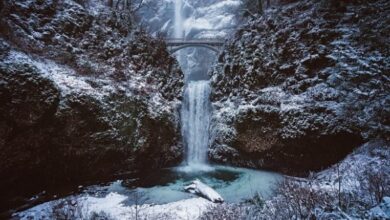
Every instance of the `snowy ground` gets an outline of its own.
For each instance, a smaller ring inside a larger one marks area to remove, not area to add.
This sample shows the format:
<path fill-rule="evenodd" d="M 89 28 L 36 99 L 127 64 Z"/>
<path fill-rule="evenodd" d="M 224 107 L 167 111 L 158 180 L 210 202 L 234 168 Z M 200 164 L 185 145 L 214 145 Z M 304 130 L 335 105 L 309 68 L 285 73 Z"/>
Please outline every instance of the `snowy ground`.
<path fill-rule="evenodd" d="M 381 141 L 374 141 L 365 144 L 346 157 L 343 161 L 319 173 L 314 173 L 307 178 L 292 178 L 290 183 L 283 185 L 285 187 L 295 187 L 291 190 L 282 189 L 280 194 L 272 199 L 266 202 L 265 209 L 265 213 L 269 216 L 280 214 L 280 208 L 287 210 L 290 209 L 291 214 L 295 208 L 291 205 L 297 201 L 313 203 L 311 209 L 305 210 L 305 203 L 302 203 L 302 210 L 308 216 L 312 215 L 319 219 L 390 219 L 390 153 L 388 143 Z M 291 203 L 286 205 L 283 197 L 287 195 L 292 195 Z M 311 195 L 307 197 L 301 193 L 304 192 Z"/>
<path fill-rule="evenodd" d="M 390 157 L 389 144 L 382 141 L 374 141 L 365 144 L 352 153 L 339 163 L 321 172 L 313 173 L 307 178 L 288 177 L 277 185 L 274 197 L 265 201 L 261 196 L 252 198 L 249 202 L 243 203 L 234 203 L 218 205 L 211 208 L 205 213 L 204 219 L 249 219 L 253 220 L 274 219 L 282 220 L 287 219 L 357 219 L 384 220 L 390 219 Z"/>
<path fill-rule="evenodd" d="M 86 190 L 84 194 L 72 196 L 42 204 L 14 215 L 22 219 L 50 219 L 60 216 L 87 218 L 99 216 L 104 216 L 110 219 L 134 219 L 136 215 L 141 219 L 199 219 L 206 216 L 217 216 L 220 211 L 222 216 L 250 217 L 248 219 L 272 219 L 276 216 L 289 218 L 294 216 L 298 219 L 305 219 L 304 216 L 315 216 L 320 219 L 389 219 L 390 215 L 389 179 L 390 155 L 386 143 L 378 141 L 365 144 L 339 163 L 321 172 L 314 173 L 307 178 L 288 177 L 283 189 L 277 190 L 276 196 L 262 202 L 255 197 L 251 200 L 233 200 L 229 194 L 239 198 L 244 194 L 253 195 L 254 185 L 265 185 L 264 174 L 256 176 L 253 170 L 250 175 L 239 178 L 239 183 L 224 184 L 220 183 L 214 186 L 212 182 L 204 182 L 218 191 L 227 202 L 223 204 L 216 204 L 202 198 L 195 198 L 189 194 L 184 197 L 172 195 L 181 190 L 186 185 L 187 181 L 179 181 L 172 185 L 160 186 L 149 188 L 138 188 L 135 194 L 126 193 L 121 181 L 113 183 L 106 187 L 108 193 L 102 194 L 98 191 Z M 379 182 L 383 187 L 383 197 L 380 201 L 376 201 L 375 190 L 371 182 L 373 177 L 383 177 Z M 149 201 L 145 203 L 144 195 L 148 197 L 157 195 L 157 202 L 160 196 L 176 198 L 177 199 L 157 204 Z M 297 215 L 297 204 L 301 204 L 301 213 Z M 339 206 L 341 197 L 342 208 Z M 221 184 L 221 188 L 215 187 Z M 240 168 L 230 168 L 235 170 Z"/>
<path fill-rule="evenodd" d="M 140 219 L 198 219 L 207 210 L 216 205 L 210 201 L 185 192 L 185 186 L 192 183 L 199 178 L 203 183 L 196 186 L 199 191 L 197 194 L 210 199 L 219 197 L 217 202 L 224 200 L 229 203 L 238 203 L 251 198 L 254 194 L 259 193 L 265 196 L 269 194 L 270 190 L 281 176 L 277 174 L 253 170 L 230 167 L 221 167 L 217 166 L 207 171 L 184 171 L 181 169 L 172 169 L 171 172 L 161 171 L 155 174 L 151 177 L 145 175 L 144 179 L 155 178 L 152 183 L 142 183 L 137 189 L 125 184 L 130 180 L 116 181 L 106 186 L 96 186 L 86 187 L 81 194 L 75 195 L 60 199 L 47 202 L 16 214 L 14 216 L 23 219 L 46 219 L 61 218 L 58 216 L 66 216 L 71 219 L 78 219 L 76 218 L 88 219 L 96 215 L 109 217 L 109 219 L 135 219 L 135 215 L 140 216 Z M 169 178 L 169 182 L 164 182 Z"/>
<path fill-rule="evenodd" d="M 75 218 L 88 219 L 98 216 L 108 217 L 110 219 L 154 219 L 170 219 L 175 220 L 198 219 L 207 208 L 214 204 L 202 198 L 194 198 L 166 204 L 162 205 L 140 205 L 126 206 L 122 203 L 129 198 L 128 197 L 117 193 L 109 193 L 106 197 L 100 198 L 89 196 L 83 196 L 68 200 L 70 201 L 62 200 L 45 203 L 34 208 L 18 214 L 15 216 L 23 220 L 26 219 L 54 219 L 62 213 L 67 213 L 64 215 L 71 215 Z M 58 206 L 57 213 L 53 213 L 53 207 Z"/>

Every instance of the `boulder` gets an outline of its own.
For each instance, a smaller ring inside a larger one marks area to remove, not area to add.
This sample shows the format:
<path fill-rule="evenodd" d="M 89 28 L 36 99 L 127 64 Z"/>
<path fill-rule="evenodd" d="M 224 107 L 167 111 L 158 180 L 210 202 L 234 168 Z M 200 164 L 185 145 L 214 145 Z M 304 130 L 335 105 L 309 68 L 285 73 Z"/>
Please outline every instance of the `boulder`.
<path fill-rule="evenodd" d="M 198 195 L 207 199 L 215 203 L 223 203 L 224 201 L 220 194 L 210 187 L 198 180 L 199 179 L 195 180 L 189 185 L 184 187 L 185 191 L 189 192 L 190 193 Z"/>

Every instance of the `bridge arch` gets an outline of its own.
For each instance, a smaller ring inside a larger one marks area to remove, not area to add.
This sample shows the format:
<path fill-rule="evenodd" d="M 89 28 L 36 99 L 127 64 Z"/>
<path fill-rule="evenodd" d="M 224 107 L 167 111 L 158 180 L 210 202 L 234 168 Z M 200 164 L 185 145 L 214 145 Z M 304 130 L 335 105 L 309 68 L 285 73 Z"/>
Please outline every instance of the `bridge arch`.
<path fill-rule="evenodd" d="M 202 44 L 184 44 L 184 45 L 172 47 L 170 50 L 171 53 L 174 53 L 180 50 L 191 47 L 198 47 L 205 48 L 211 50 L 216 53 L 219 53 L 219 48 L 211 46 L 212 45 Z"/>
<path fill-rule="evenodd" d="M 215 52 L 215 53 L 219 53 L 219 51 L 223 45 L 224 43 L 224 39 L 216 38 L 201 38 L 195 39 L 175 38 L 169 38 L 165 40 L 167 41 L 166 42 L 170 52 L 174 53 L 182 49 L 192 47 L 200 47 L 208 49 Z"/>

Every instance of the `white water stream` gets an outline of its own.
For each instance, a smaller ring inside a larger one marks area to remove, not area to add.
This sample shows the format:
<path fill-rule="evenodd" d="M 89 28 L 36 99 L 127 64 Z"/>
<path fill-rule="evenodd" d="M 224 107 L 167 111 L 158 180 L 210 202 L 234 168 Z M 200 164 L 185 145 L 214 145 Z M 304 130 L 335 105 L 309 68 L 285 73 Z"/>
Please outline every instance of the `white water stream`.
<path fill-rule="evenodd" d="M 183 36 L 183 19 L 182 6 L 183 8 L 182 0 L 175 0 L 175 6 L 174 11 L 175 9 L 174 20 L 174 37 L 177 38 L 182 38 Z"/>
<path fill-rule="evenodd" d="M 210 111 L 210 103 L 209 98 L 210 90 L 209 81 L 202 80 L 200 81 L 192 81 L 188 82 L 184 97 L 181 119 L 182 125 L 182 132 L 186 149 L 186 164 L 189 166 L 199 166 L 207 164 L 207 159 L 209 140 Z"/>
<path fill-rule="evenodd" d="M 186 84 L 183 103 L 181 113 L 181 120 L 183 141 L 186 149 L 185 165 L 191 168 L 199 168 L 204 167 L 207 163 L 209 141 L 210 109 L 210 102 L 209 100 L 210 88 L 208 80 L 195 80 L 189 77 L 185 77 Z M 184 6 L 182 0 L 175 0 L 174 32 L 175 38 L 183 38 L 184 36 L 183 29 L 184 31 L 183 22 L 184 24 L 182 7 Z M 180 51 L 177 55 L 179 62 L 184 58 L 185 54 L 181 54 Z M 187 69 L 186 76 L 193 74 L 190 70 Z"/>

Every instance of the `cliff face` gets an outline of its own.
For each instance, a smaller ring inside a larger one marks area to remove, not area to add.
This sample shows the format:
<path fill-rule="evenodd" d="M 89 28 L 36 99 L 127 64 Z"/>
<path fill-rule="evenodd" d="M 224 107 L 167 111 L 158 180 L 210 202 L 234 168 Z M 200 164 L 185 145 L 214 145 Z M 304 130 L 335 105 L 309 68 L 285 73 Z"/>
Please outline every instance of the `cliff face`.
<path fill-rule="evenodd" d="M 327 166 L 339 160 L 363 141 L 376 138 L 388 139 L 390 135 L 390 84 L 389 80 L 390 64 L 389 43 L 390 2 L 381 0 L 371 1 L 298 1 L 268 9 L 263 16 L 248 22 L 228 43 L 219 57 L 217 66 L 212 70 L 212 100 L 214 108 L 212 132 L 214 139 L 209 155 L 214 161 L 254 167 L 269 168 L 291 173 L 319 169 Z"/>
<path fill-rule="evenodd" d="M 1 2 L 0 66 L 0 187 L 5 190 L 12 185 L 15 190 L 18 186 L 37 185 L 100 179 L 147 169 L 153 169 L 172 165 L 180 162 L 183 152 L 176 113 L 182 93 L 183 77 L 176 61 L 168 54 L 162 41 L 151 37 L 141 31 L 134 30 L 129 32 L 119 13 L 115 13 L 97 1 L 89 1 L 85 6 L 70 0 L 37 1 L 10 1 Z"/>

